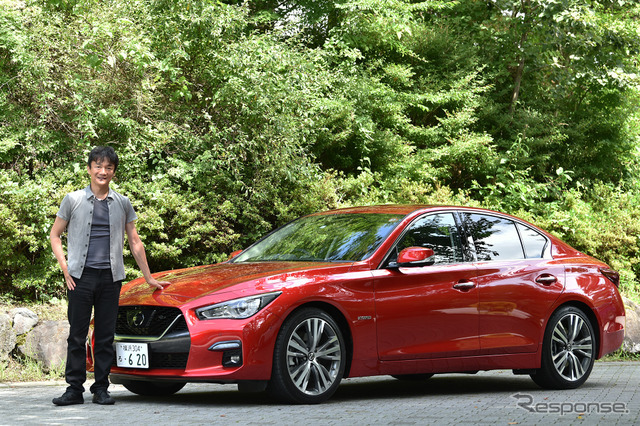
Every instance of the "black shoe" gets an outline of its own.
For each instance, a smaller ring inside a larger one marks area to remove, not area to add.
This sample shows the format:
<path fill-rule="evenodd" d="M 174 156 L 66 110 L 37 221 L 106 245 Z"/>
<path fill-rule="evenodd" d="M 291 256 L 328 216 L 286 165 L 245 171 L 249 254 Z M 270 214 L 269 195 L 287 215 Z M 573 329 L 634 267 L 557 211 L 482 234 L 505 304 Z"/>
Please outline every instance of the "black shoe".
<path fill-rule="evenodd" d="M 100 389 L 102 390 L 97 390 L 93 395 L 93 403 L 99 404 L 102 405 L 111 405 L 115 404 L 115 400 L 112 398 L 107 390 L 104 390 Z"/>
<path fill-rule="evenodd" d="M 66 390 L 64 394 L 61 396 L 52 400 L 53 404 L 60 406 L 63 406 L 77 404 L 84 404 L 84 399 L 82 393 L 70 390 Z"/>

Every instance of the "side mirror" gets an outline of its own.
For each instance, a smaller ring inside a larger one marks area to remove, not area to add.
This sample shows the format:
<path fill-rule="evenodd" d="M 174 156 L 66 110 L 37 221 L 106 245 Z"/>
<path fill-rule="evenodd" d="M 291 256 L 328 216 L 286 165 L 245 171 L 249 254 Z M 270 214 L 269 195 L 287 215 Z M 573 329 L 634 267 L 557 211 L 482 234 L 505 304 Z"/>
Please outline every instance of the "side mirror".
<path fill-rule="evenodd" d="M 432 265 L 435 261 L 435 254 L 432 249 L 420 247 L 409 247 L 402 250 L 399 254 L 396 262 L 391 262 L 388 266 L 389 268 L 410 267 L 418 267 Z"/>
<path fill-rule="evenodd" d="M 229 255 L 229 256 L 227 260 L 228 261 L 232 259 L 241 253 L 244 250 L 237 250 L 233 252 Z"/>

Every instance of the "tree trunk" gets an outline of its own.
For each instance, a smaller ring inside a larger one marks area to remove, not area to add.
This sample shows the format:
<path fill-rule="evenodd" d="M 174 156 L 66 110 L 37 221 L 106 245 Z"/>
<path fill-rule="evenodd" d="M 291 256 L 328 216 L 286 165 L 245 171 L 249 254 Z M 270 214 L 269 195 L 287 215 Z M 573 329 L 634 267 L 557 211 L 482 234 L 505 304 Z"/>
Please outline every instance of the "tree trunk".
<path fill-rule="evenodd" d="M 513 115 L 518 98 L 522 80 L 525 61 L 524 57 L 521 57 L 519 63 L 515 77 L 514 83 L 514 87 L 511 99 L 510 110 L 510 115 Z"/>

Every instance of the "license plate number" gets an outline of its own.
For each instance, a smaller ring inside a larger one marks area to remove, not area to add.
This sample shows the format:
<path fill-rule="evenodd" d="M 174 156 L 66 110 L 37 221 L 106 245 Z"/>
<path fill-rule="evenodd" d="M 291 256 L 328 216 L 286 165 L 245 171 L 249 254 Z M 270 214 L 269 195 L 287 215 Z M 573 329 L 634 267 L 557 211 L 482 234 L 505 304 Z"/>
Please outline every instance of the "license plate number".
<path fill-rule="evenodd" d="M 149 364 L 148 345 L 145 343 L 132 343 L 116 342 L 116 363 L 118 367 L 135 368 L 141 368 L 145 369 L 149 368 Z"/>

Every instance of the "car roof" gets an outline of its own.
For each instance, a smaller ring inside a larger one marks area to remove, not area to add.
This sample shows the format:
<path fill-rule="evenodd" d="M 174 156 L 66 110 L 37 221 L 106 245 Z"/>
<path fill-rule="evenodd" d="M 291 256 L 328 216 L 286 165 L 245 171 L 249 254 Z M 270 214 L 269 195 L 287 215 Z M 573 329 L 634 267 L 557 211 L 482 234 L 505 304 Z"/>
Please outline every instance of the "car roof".
<path fill-rule="evenodd" d="M 407 215 L 416 211 L 431 208 L 440 208 L 448 206 L 428 205 L 411 205 L 407 204 L 403 205 L 397 204 L 387 204 L 383 205 L 377 205 L 365 206 L 351 207 L 338 209 L 315 213 L 311 216 L 320 215 L 326 215 L 348 213 L 364 213 L 369 214 L 373 213 L 384 214 L 394 214 Z"/>
<path fill-rule="evenodd" d="M 482 213 L 489 214 L 495 214 L 504 217 L 510 218 L 533 227 L 542 232 L 548 235 L 548 233 L 534 225 L 518 217 L 513 216 L 507 213 L 492 210 L 478 207 L 468 206 L 443 205 L 431 204 L 384 204 L 382 205 L 359 206 L 337 209 L 314 213 L 307 216 L 331 215 L 342 214 L 389 214 L 402 215 L 406 217 L 424 213 L 430 210 L 451 210 Z"/>

